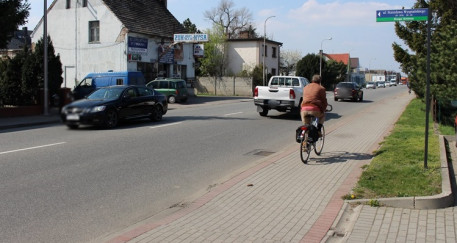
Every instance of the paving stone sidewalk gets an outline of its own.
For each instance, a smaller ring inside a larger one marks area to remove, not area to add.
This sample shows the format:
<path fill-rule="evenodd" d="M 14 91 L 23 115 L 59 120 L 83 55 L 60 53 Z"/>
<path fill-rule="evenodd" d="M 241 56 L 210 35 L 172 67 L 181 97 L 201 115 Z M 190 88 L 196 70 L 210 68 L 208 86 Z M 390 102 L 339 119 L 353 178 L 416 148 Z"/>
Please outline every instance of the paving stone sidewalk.
<path fill-rule="evenodd" d="M 397 97 L 383 100 L 364 110 L 357 116 L 344 117 L 327 128 L 326 143 L 321 157 L 311 153 L 311 160 L 307 166 L 302 163 L 298 151 L 298 143 L 271 157 L 261 163 L 215 188 L 210 192 L 173 215 L 156 222 L 139 226 L 112 239 L 108 242 L 281 242 L 319 242 L 324 239 L 331 226 L 339 214 L 344 202 L 342 196 L 348 193 L 357 180 L 361 166 L 371 160 L 373 151 L 377 148 L 379 143 L 390 130 L 412 97 L 401 94 Z"/>

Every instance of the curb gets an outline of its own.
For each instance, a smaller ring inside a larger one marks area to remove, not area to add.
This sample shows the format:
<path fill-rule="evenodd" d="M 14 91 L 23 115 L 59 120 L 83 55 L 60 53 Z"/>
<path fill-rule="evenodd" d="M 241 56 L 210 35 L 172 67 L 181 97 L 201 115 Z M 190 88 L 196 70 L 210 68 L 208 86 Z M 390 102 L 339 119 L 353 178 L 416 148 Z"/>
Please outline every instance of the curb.
<path fill-rule="evenodd" d="M 382 206 L 386 206 L 399 208 L 412 209 L 437 209 L 449 207 L 454 204 L 454 196 L 452 192 L 451 186 L 450 175 L 451 174 L 449 164 L 450 163 L 447 159 L 445 136 L 439 134 L 440 154 L 441 167 L 442 187 L 442 191 L 440 194 L 429 196 L 408 197 L 400 198 L 382 198 L 376 199 Z M 356 200 L 345 200 L 345 202 L 352 205 L 365 204 L 369 204 L 372 199 L 358 199 Z"/>

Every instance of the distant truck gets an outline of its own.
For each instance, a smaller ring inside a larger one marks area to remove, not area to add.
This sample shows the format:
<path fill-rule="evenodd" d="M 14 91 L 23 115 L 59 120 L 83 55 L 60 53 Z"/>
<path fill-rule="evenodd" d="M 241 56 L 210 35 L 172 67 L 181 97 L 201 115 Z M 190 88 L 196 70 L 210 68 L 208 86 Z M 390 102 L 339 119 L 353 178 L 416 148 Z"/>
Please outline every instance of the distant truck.
<path fill-rule="evenodd" d="M 256 86 L 254 92 L 254 103 L 260 116 L 267 116 L 268 112 L 273 109 L 282 112 L 289 112 L 294 111 L 299 112 L 301 103 L 303 96 L 303 88 L 310 83 L 307 78 L 296 76 L 272 76 L 269 81 L 268 86 Z"/>
<path fill-rule="evenodd" d="M 116 85 L 145 85 L 145 79 L 142 72 L 133 71 L 115 72 L 110 71 L 108 72 L 90 73 L 79 83 L 75 87 L 73 91 L 73 99 L 76 100 L 83 98 L 95 90 L 101 87 Z"/>

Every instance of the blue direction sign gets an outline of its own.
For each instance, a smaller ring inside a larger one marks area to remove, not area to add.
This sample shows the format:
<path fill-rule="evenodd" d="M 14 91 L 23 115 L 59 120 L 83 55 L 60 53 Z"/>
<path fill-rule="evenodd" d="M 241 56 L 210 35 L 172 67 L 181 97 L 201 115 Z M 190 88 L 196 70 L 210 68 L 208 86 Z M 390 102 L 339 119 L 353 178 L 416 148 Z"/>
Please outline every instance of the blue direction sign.
<path fill-rule="evenodd" d="M 429 9 L 426 8 L 422 9 L 412 9 L 390 10 L 377 10 L 376 13 L 376 21 L 379 22 L 384 22 L 405 21 L 427 21 L 428 19 L 428 10 Z"/>

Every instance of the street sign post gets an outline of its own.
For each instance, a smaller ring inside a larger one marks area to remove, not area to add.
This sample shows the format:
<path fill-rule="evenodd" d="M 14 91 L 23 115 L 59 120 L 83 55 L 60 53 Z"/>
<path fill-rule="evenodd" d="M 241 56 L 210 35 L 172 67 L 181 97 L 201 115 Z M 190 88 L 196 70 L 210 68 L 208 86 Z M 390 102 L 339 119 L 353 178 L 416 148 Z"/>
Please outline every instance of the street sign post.
<path fill-rule="evenodd" d="M 404 9 L 400 10 L 377 10 L 376 13 L 376 21 L 379 22 L 384 22 L 405 21 L 427 21 L 428 19 L 428 9 Z"/>
<path fill-rule="evenodd" d="M 424 161 L 424 168 L 427 168 L 428 151 L 429 125 L 430 98 L 430 50 L 431 28 L 431 15 L 428 8 L 422 8 L 418 9 L 413 9 L 391 10 L 376 10 L 376 22 L 384 22 L 407 21 L 428 21 L 427 26 L 427 51 L 426 74 L 426 113 L 425 136 Z"/>

